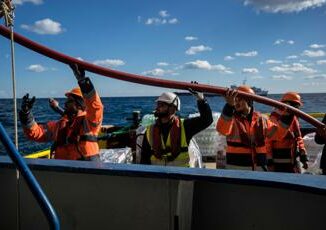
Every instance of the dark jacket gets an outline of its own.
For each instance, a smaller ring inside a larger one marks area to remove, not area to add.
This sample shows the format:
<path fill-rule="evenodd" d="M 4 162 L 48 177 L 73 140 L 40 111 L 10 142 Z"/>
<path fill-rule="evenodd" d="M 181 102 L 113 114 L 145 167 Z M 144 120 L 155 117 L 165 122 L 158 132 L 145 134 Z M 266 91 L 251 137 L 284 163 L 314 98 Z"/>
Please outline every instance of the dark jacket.
<path fill-rule="evenodd" d="M 184 125 L 186 136 L 186 140 L 188 145 L 193 136 L 208 127 L 213 121 L 212 112 L 210 107 L 206 100 L 199 100 L 201 101 L 197 101 L 197 104 L 200 115 L 199 117 L 189 118 L 184 119 Z M 143 139 L 140 164 L 151 164 L 151 160 L 150 159 L 153 154 L 153 150 L 151 150 L 151 148 L 148 142 L 147 138 Z M 166 141 L 171 128 L 171 124 L 163 124 L 161 129 L 162 131 L 163 140 Z M 146 133 L 145 136 L 146 137 Z"/>

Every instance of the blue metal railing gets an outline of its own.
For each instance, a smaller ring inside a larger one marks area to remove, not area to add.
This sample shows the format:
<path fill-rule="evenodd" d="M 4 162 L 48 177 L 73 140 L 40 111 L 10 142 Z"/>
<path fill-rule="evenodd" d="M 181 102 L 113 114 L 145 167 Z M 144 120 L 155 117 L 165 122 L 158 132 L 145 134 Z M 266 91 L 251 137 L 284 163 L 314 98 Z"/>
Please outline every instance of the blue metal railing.
<path fill-rule="evenodd" d="M 53 207 L 40 186 L 36 179 L 27 165 L 23 158 L 17 150 L 15 146 L 9 137 L 1 123 L 0 124 L 0 139 L 7 151 L 10 157 L 17 167 L 21 173 L 27 184 L 46 216 L 51 230 L 60 230 L 60 224 L 59 219 Z"/>

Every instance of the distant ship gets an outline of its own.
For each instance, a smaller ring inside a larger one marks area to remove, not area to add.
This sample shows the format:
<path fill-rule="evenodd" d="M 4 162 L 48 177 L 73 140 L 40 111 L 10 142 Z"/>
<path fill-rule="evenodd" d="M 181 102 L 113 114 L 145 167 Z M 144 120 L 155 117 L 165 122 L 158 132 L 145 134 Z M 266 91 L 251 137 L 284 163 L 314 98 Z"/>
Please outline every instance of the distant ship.
<path fill-rule="evenodd" d="M 258 87 L 253 86 L 250 88 L 252 88 L 256 95 L 263 96 L 267 96 L 268 94 L 268 90 L 264 90 Z M 235 89 L 239 86 L 235 85 L 231 85 L 230 87 L 231 89 Z M 246 79 L 243 80 L 243 85 L 246 85 Z"/>
<path fill-rule="evenodd" d="M 255 93 L 256 95 L 263 96 L 267 96 L 268 94 L 268 90 L 262 90 L 261 88 L 253 86 L 254 87 L 251 87 Z M 231 85 L 230 89 L 231 87 L 231 89 L 235 89 L 239 86 L 235 85 Z"/>
<path fill-rule="evenodd" d="M 186 91 L 175 91 L 177 92 L 172 92 L 179 96 L 187 96 L 192 95 L 190 92 Z M 208 92 L 204 93 L 204 96 L 207 97 L 220 96 L 220 95 L 213 93 L 206 93 Z"/>

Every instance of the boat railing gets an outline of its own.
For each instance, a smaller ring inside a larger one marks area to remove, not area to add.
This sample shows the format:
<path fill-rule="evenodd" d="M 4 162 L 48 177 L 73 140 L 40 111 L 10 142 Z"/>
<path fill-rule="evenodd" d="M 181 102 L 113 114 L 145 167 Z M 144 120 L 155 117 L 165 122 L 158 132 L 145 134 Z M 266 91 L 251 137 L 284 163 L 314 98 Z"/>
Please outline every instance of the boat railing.
<path fill-rule="evenodd" d="M 24 160 L 9 137 L 1 122 L 0 124 L 0 139 L 7 151 L 9 156 L 16 166 L 22 175 L 26 182 L 29 188 L 36 199 L 47 219 L 51 230 L 60 230 L 60 222 L 55 210 L 51 204 L 49 200 L 43 191 L 41 187 Z"/>

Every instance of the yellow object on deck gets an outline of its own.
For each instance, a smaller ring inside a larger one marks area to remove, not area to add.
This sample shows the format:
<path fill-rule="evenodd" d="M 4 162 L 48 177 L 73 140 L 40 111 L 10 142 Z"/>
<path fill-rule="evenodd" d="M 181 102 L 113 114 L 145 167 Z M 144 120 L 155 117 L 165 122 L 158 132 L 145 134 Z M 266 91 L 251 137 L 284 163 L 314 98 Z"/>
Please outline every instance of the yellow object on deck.
<path fill-rule="evenodd" d="M 42 150 L 42 151 L 30 154 L 25 156 L 25 158 L 30 158 L 34 159 L 39 158 L 45 158 L 50 159 L 50 149 L 45 149 L 47 150 Z"/>
<path fill-rule="evenodd" d="M 313 113 L 306 113 L 313 117 L 318 119 L 319 118 L 323 119 L 321 118 L 323 118 L 325 113 L 315 112 L 311 112 Z M 269 113 L 263 113 L 268 116 L 271 114 Z"/>
<path fill-rule="evenodd" d="M 323 118 L 325 113 L 315 112 L 317 113 L 308 113 L 309 115 L 315 118 Z"/>

